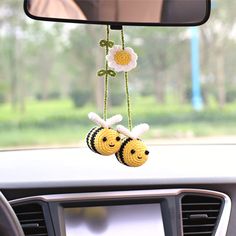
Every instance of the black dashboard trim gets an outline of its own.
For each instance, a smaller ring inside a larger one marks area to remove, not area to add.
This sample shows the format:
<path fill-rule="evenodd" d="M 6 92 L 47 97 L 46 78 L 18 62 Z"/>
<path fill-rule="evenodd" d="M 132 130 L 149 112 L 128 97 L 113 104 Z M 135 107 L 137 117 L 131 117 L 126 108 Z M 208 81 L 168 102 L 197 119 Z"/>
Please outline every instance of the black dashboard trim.
<path fill-rule="evenodd" d="M 219 223 L 216 231 L 215 236 L 221 236 L 226 235 L 227 227 L 229 222 L 231 209 L 231 202 L 230 198 L 226 195 L 222 193 L 208 190 L 198 189 L 165 189 L 155 190 L 150 190 L 129 191 L 109 192 L 82 193 L 68 194 L 45 195 L 19 199 L 11 201 L 11 204 L 34 201 L 43 201 L 48 203 L 50 207 L 51 212 L 56 213 L 53 218 L 54 223 L 58 226 L 60 232 L 56 233 L 56 236 L 65 236 L 65 230 L 63 227 L 64 221 L 61 212 L 65 206 L 69 207 L 76 206 L 87 206 L 115 204 L 129 204 L 133 202 L 133 204 L 142 203 L 156 202 L 160 202 L 163 212 L 168 214 L 163 215 L 165 223 L 164 225 L 165 231 L 165 235 L 170 236 L 178 236 L 182 235 L 182 228 L 179 222 L 180 216 L 180 211 L 178 205 L 178 199 L 180 199 L 181 195 L 189 193 L 194 194 L 198 194 L 221 198 L 224 200 L 225 204 L 224 210 L 222 212 L 222 217 Z M 163 202 L 165 203 L 163 206 Z"/>

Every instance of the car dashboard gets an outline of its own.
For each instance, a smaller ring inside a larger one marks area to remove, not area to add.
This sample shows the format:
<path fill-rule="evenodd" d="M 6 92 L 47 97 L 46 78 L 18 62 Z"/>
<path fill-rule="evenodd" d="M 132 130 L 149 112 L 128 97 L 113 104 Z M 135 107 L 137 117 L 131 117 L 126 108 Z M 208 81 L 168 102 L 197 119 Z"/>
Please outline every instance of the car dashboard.
<path fill-rule="evenodd" d="M 137 235 L 180 236 L 185 235 L 214 236 L 236 235 L 234 220 L 236 216 L 235 200 L 236 196 L 236 175 L 233 163 L 236 150 L 235 145 L 163 145 L 150 147 L 150 159 L 142 168 L 132 168 L 120 165 L 114 157 L 101 157 L 84 148 L 52 149 L 12 151 L 1 152 L 0 159 L 0 189 L 9 201 L 17 216 L 26 235 L 35 236 L 68 236 L 83 235 L 88 236 L 99 235 L 103 236 L 110 235 Z"/>

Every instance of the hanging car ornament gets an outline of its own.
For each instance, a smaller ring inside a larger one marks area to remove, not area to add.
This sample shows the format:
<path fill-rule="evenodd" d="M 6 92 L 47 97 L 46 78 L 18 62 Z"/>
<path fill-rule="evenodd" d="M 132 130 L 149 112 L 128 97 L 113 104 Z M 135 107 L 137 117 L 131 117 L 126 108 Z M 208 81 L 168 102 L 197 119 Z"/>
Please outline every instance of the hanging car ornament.
<path fill-rule="evenodd" d="M 125 127 L 121 125 L 117 125 L 117 131 L 127 137 L 122 140 L 122 142 L 121 146 L 119 150 L 116 154 L 116 156 L 119 162 L 125 165 L 132 167 L 138 167 L 142 165 L 146 162 L 148 158 L 149 152 L 145 143 L 141 140 L 139 138 L 141 135 L 149 130 L 149 125 L 145 124 L 141 124 L 139 125 L 134 127 L 131 131 Z"/>
<path fill-rule="evenodd" d="M 99 127 L 95 127 L 91 129 L 87 136 L 86 141 L 89 148 L 94 152 L 102 155 L 107 156 L 114 154 L 119 150 L 121 145 L 121 141 L 120 134 L 115 130 L 111 128 L 111 126 L 118 123 L 122 120 L 122 116 L 121 115 L 117 115 L 110 118 L 105 121 L 101 117 L 96 114 L 92 112 L 91 111 L 88 116 L 90 120 L 94 122 L 96 124 L 101 126 Z"/>
<path fill-rule="evenodd" d="M 110 39 L 110 31 L 109 26 L 107 26 L 106 33 L 106 39 L 101 40 L 99 44 L 101 47 L 105 47 L 105 69 L 100 69 L 97 73 L 99 77 L 104 76 L 104 102 L 103 119 L 94 113 L 89 113 L 89 119 L 99 125 L 99 127 L 95 127 L 88 133 L 86 141 L 89 148 L 96 153 L 106 156 L 115 154 L 120 163 L 132 167 L 138 167 L 143 165 L 147 161 L 149 152 L 144 142 L 139 139 L 139 136 L 150 129 L 148 124 L 142 124 L 132 128 L 132 118 L 130 97 L 129 90 L 129 83 L 128 72 L 134 69 L 137 65 L 138 56 L 131 47 L 125 47 L 124 32 L 122 28 L 121 33 L 121 45 L 115 45 Z M 113 130 L 111 126 L 118 123 L 123 119 L 120 115 L 114 116 L 107 120 L 108 94 L 109 77 L 116 77 L 116 72 L 123 72 L 124 74 L 125 90 L 127 107 L 128 129 L 121 125 L 117 125 L 117 131 Z M 122 141 L 120 137 L 120 133 L 126 136 Z"/>

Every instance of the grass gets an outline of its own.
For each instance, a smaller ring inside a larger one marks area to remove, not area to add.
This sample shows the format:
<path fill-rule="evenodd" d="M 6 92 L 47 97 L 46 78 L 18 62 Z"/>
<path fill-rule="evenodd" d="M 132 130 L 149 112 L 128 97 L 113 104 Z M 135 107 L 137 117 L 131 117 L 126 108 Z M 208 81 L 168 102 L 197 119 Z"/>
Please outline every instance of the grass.
<path fill-rule="evenodd" d="M 0 149 L 10 147 L 35 146 L 40 146 L 57 145 L 61 146 L 73 144 L 77 145 L 83 141 L 89 129 L 94 126 L 87 118 L 87 114 L 91 111 L 99 112 L 92 105 L 88 105 L 82 108 L 76 109 L 70 100 L 57 100 L 55 101 L 40 102 L 38 101 L 28 101 L 26 110 L 23 114 L 12 109 L 9 104 L 0 105 Z M 150 132 L 143 137 L 150 139 L 169 138 L 198 137 L 236 135 L 236 104 L 232 104 L 228 105 L 222 110 L 216 107 L 212 107 L 205 109 L 201 112 L 197 112 L 193 111 L 190 105 L 180 105 L 176 104 L 158 105 L 152 97 L 141 98 L 137 97 L 134 102 L 133 111 L 135 124 L 143 122 L 148 122 L 151 126 Z M 110 109 L 111 113 L 110 115 L 120 113 L 126 116 L 125 111 L 125 106 Z M 125 118 L 124 125 L 127 122 Z"/>

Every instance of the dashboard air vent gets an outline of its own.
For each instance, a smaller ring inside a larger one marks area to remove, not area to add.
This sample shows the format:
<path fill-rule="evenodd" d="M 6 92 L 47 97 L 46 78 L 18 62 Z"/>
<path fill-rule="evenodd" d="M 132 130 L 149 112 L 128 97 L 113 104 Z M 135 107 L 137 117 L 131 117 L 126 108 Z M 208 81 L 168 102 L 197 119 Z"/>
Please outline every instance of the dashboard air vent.
<path fill-rule="evenodd" d="M 206 196 L 192 195 L 185 195 L 182 199 L 182 214 L 183 230 L 184 236 L 210 236 L 214 235 L 217 225 L 219 217 L 221 212 L 222 200 L 218 198 Z"/>
<path fill-rule="evenodd" d="M 44 217 L 43 209 L 41 205 L 36 203 L 31 203 L 33 204 L 25 204 L 13 206 L 13 208 L 19 220 L 24 232 L 26 236 L 48 236 L 46 225 Z"/>

